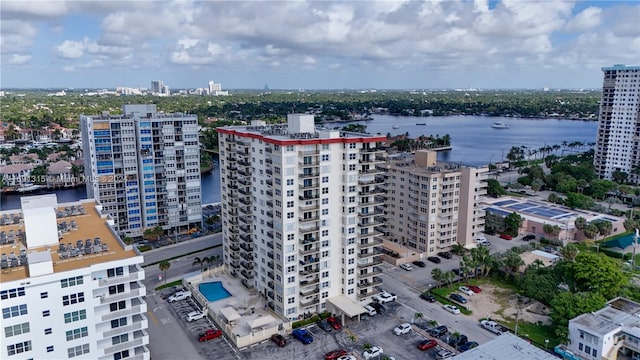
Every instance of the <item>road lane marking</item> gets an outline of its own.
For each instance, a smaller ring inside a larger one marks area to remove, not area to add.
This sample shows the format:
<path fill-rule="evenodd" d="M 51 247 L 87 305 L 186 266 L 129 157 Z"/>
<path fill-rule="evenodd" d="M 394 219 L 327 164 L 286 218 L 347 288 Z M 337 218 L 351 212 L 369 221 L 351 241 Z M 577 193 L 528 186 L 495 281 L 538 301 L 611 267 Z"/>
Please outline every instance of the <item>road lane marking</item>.
<path fill-rule="evenodd" d="M 148 311 L 147 313 L 149 317 L 153 322 L 156 326 L 158 324 L 158 320 L 157 319 L 153 313 L 153 311 Z"/>

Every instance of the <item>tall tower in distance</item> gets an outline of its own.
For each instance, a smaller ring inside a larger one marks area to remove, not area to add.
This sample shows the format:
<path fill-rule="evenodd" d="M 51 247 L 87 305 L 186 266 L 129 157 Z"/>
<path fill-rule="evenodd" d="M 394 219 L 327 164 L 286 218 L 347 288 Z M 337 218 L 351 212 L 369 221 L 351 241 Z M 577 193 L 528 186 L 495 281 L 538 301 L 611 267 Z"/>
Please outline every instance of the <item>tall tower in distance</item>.
<path fill-rule="evenodd" d="M 162 80 L 157 80 L 155 81 L 151 81 L 151 89 L 150 89 L 153 94 L 159 94 L 163 92 L 164 85 Z"/>
<path fill-rule="evenodd" d="M 639 139 L 640 131 L 640 66 L 627 66 L 619 64 L 610 67 L 602 67 L 604 75 L 602 94 L 600 105 L 596 147 L 594 158 L 594 164 L 596 172 L 600 178 L 612 180 L 617 178 L 622 179 L 626 176 L 629 181 L 636 183 L 640 182 L 640 155 L 638 151 L 640 147 Z"/>

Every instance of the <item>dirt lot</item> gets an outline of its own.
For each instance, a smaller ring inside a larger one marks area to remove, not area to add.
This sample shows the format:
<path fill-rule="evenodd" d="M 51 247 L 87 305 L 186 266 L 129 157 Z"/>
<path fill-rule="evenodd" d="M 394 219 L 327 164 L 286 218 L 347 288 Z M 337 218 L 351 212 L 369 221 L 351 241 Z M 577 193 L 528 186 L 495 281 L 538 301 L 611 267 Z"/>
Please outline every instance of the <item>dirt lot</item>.
<path fill-rule="evenodd" d="M 473 312 L 470 316 L 478 320 L 489 317 L 500 321 L 513 320 L 515 319 L 518 306 L 518 296 L 509 289 L 499 288 L 487 283 L 481 286 L 483 292 L 470 296 L 466 296 L 470 301 L 470 308 Z M 535 300 L 525 298 L 520 305 L 522 310 L 520 319 L 526 322 L 535 323 L 541 322 L 546 325 L 551 324 L 551 320 L 548 314 L 550 310 L 544 305 Z"/>

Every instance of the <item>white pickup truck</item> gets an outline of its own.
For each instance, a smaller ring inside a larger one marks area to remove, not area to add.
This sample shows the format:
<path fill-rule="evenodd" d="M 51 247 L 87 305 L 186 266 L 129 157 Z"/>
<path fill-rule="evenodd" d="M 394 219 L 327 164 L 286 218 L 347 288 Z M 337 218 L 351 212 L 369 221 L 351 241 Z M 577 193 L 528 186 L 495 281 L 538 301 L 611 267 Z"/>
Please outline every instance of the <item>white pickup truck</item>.
<path fill-rule="evenodd" d="M 486 329 L 498 335 L 502 335 L 504 333 L 508 332 L 509 330 L 508 328 L 494 321 L 490 320 L 482 320 L 480 323 L 481 326 Z"/>
<path fill-rule="evenodd" d="M 169 295 L 168 302 L 171 303 L 172 303 L 176 301 L 183 300 L 192 296 L 192 293 L 189 291 L 179 291 L 174 294 L 170 296 Z"/>
<path fill-rule="evenodd" d="M 385 291 L 381 292 L 383 293 L 373 296 L 373 300 L 382 304 L 393 301 L 397 301 L 398 297 L 395 293 L 389 293 Z"/>

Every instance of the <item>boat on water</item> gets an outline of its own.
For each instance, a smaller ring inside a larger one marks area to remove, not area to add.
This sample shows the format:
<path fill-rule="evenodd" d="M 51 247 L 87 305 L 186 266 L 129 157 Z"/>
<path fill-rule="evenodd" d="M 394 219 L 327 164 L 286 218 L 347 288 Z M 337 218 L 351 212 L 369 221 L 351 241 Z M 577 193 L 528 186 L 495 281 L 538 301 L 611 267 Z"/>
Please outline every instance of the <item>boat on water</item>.
<path fill-rule="evenodd" d="M 18 192 L 23 193 L 35 191 L 41 189 L 45 187 L 46 186 L 41 185 L 37 185 L 32 183 L 25 183 L 24 185 L 19 187 L 17 190 Z"/>
<path fill-rule="evenodd" d="M 426 123 L 416 123 L 416 125 L 426 125 Z"/>
<path fill-rule="evenodd" d="M 494 122 L 491 126 L 492 128 L 499 129 L 506 129 L 510 128 L 509 125 L 508 125 L 501 121 L 497 122 Z"/>
<path fill-rule="evenodd" d="M 392 128 L 394 129 L 398 129 L 401 127 L 397 124 L 395 124 L 395 126 L 394 124 Z"/>

